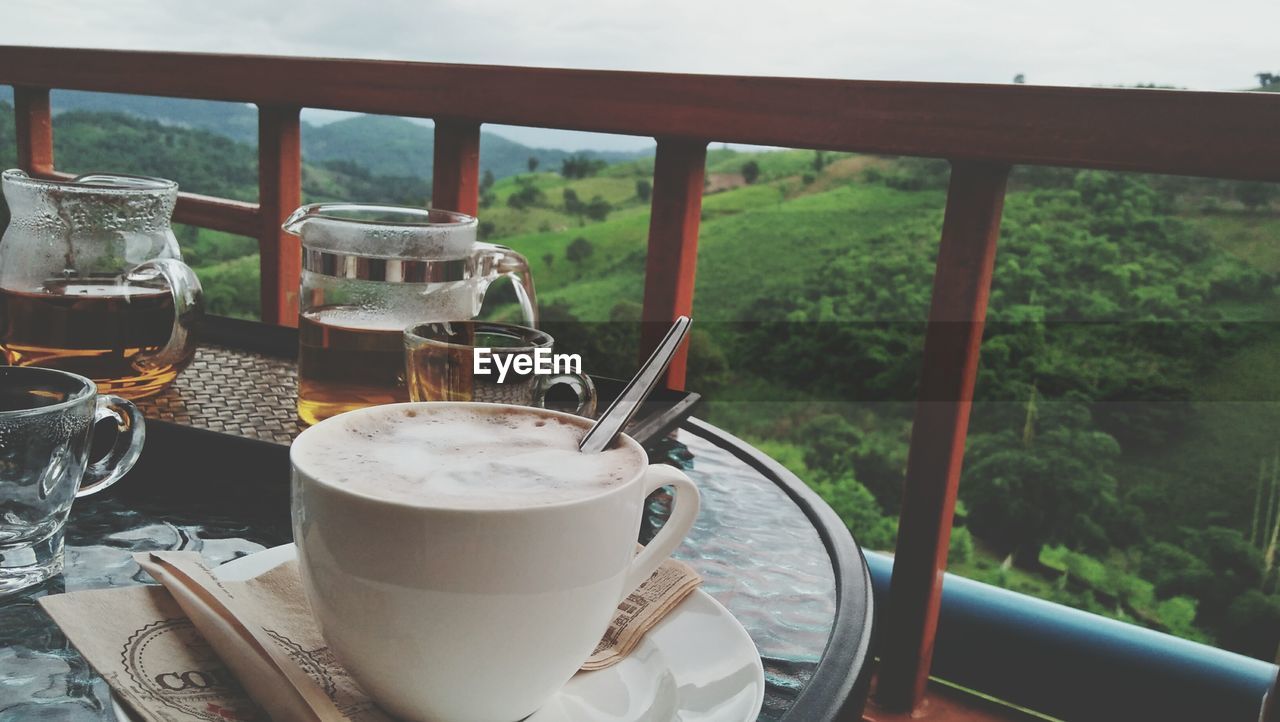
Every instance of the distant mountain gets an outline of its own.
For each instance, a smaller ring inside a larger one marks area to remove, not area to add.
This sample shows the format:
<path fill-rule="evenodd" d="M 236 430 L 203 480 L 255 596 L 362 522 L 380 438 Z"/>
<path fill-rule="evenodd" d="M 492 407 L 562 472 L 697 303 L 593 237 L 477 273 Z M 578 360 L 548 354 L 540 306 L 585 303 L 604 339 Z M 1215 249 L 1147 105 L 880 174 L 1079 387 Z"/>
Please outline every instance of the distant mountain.
<path fill-rule="evenodd" d="M 237 103 L 65 90 L 53 90 L 51 101 L 56 113 L 77 110 L 123 113 L 171 125 L 209 131 L 244 143 L 257 144 L 257 111 L 252 105 Z M 12 88 L 0 84 L 0 102 L 12 103 Z"/>
<path fill-rule="evenodd" d="M 70 173 L 112 172 L 159 176 L 176 180 L 183 190 L 252 202 L 258 194 L 257 159 L 253 147 L 207 130 L 180 127 L 125 114 L 78 110 L 59 113 L 54 120 L 55 156 L 58 167 Z M 339 200 L 409 204 L 423 204 L 430 195 L 429 180 L 379 175 L 354 162 L 326 165 L 304 162 L 302 177 L 303 195 L 307 201 Z M 0 99 L 0 169 L 16 163 L 12 107 Z"/>
<path fill-rule="evenodd" d="M 327 124 L 303 123 L 303 148 L 305 159 L 312 162 L 345 161 L 355 163 L 376 175 L 425 178 L 431 178 L 434 141 L 433 129 L 422 123 L 391 116 L 361 115 Z M 121 113 L 174 126 L 207 131 L 245 144 L 257 145 L 257 110 L 248 104 L 76 91 L 55 90 L 52 97 L 55 113 L 80 110 Z M 532 148 L 492 133 L 481 132 L 481 167 L 500 178 L 526 172 L 529 157 L 537 158 L 542 169 L 557 169 L 570 152 L 556 149 Z M 633 152 L 615 151 L 582 151 L 581 155 L 613 161 L 628 160 L 653 154 L 650 150 Z M 0 85 L 0 102 L 12 103 L 12 88 Z"/>
<path fill-rule="evenodd" d="M 432 128 L 403 118 L 387 116 L 361 115 L 323 125 L 307 125 L 303 131 L 303 146 L 308 159 L 317 162 L 336 160 L 352 160 L 380 175 L 430 177 L 433 166 L 434 133 Z M 557 149 L 532 148 L 492 133 L 481 132 L 481 168 L 500 178 L 527 172 L 529 158 L 536 158 L 542 171 L 558 169 L 562 161 L 575 153 Z M 652 151 L 625 152 L 621 151 L 585 151 L 580 154 L 615 162 L 650 155 Z"/>

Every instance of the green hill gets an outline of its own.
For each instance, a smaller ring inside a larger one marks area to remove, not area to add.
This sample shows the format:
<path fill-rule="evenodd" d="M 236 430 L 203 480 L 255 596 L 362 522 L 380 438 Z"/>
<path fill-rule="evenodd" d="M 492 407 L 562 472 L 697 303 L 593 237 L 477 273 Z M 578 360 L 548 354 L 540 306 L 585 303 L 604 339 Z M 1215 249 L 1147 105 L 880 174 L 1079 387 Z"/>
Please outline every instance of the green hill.
<path fill-rule="evenodd" d="M 434 130 L 429 124 L 392 116 L 359 115 L 326 124 L 303 123 L 303 152 L 306 160 L 319 164 L 331 161 L 354 163 L 378 175 L 430 179 L 433 165 Z M 55 114 L 84 111 L 117 113 L 181 128 L 206 131 L 249 146 L 257 144 L 257 110 L 250 104 L 65 90 L 54 90 L 51 99 Z M 481 168 L 500 178 L 527 171 L 528 158 L 536 158 L 544 169 L 556 169 L 570 153 L 562 150 L 529 147 L 490 132 L 481 132 Z M 613 162 L 644 156 L 653 152 L 583 151 L 581 155 Z M 0 85 L 0 102 L 12 103 L 12 87 Z"/>
<path fill-rule="evenodd" d="M 54 116 L 54 153 L 58 169 L 76 173 L 103 171 L 155 175 L 177 180 L 182 190 L 253 202 L 257 197 L 257 155 L 252 147 L 208 131 L 168 125 L 123 114 L 71 111 Z M 306 198 L 316 200 L 341 199 L 403 203 L 422 205 L 430 195 L 429 185 L 421 179 L 380 175 L 354 163 L 332 163 L 321 165 L 303 163 L 303 193 Z M 6 138 L 12 138 L 12 107 L 0 102 L 0 113 Z M 11 141 L 3 149 L 7 163 L 13 164 L 13 145 Z"/>
<path fill-rule="evenodd" d="M 51 103 L 55 112 L 82 111 L 119 113 L 161 122 L 167 125 L 208 131 L 253 146 L 257 141 L 257 110 L 250 104 L 215 101 L 117 94 L 70 90 L 54 90 L 51 94 Z M 8 86 L 0 86 L 0 101 L 12 102 L 12 92 Z"/>
<path fill-rule="evenodd" d="M 303 145 L 307 158 L 314 161 L 352 160 L 378 174 L 430 178 L 433 166 L 434 131 L 431 127 L 399 117 L 361 115 L 322 125 L 307 125 L 303 132 Z M 488 132 L 482 132 L 480 147 L 481 169 L 501 178 L 527 172 L 529 158 L 536 158 L 541 169 L 558 169 L 564 159 L 574 154 L 561 150 L 532 148 Z M 588 151 L 581 155 L 610 161 L 634 158 L 638 153 Z"/>

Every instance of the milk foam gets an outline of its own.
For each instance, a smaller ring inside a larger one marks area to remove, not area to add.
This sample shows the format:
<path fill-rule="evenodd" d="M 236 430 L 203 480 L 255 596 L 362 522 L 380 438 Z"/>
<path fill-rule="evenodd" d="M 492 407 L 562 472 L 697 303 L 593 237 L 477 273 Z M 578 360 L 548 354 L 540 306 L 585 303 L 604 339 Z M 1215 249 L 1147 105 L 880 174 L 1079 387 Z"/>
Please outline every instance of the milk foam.
<path fill-rule="evenodd" d="M 600 454 L 584 454 L 576 448 L 587 427 L 552 416 L 473 407 L 422 407 L 392 406 L 339 416 L 311 429 L 301 441 L 302 468 L 323 481 L 375 497 L 408 504 L 472 508 L 506 508 L 562 502 L 594 495 L 627 480 L 646 462 L 634 447 L 616 445 Z"/>

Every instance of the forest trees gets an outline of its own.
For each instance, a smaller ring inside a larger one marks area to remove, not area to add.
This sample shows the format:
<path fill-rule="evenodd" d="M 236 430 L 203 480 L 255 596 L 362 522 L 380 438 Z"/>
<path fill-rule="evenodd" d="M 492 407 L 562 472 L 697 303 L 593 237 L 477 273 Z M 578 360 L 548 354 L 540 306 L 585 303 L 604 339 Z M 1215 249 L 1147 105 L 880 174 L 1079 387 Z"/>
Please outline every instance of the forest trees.
<path fill-rule="evenodd" d="M 567 213 L 597 221 L 604 221 L 614 207 L 600 195 L 593 196 L 589 202 L 582 202 L 576 192 L 570 188 L 565 188 L 563 192 L 564 209 Z"/>
<path fill-rule="evenodd" d="M 545 193 L 532 182 L 522 178 L 517 181 L 518 188 L 507 197 L 507 206 L 516 209 L 522 209 L 531 207 L 545 201 Z"/>
<path fill-rule="evenodd" d="M 1105 551 L 1108 547 L 1108 530 L 1098 521 L 1114 518 L 1117 501 L 1112 466 L 1121 449 L 1114 438 L 1094 426 L 1086 399 L 1073 394 L 1064 400 L 1037 401 L 1036 390 L 1031 387 L 1023 416 L 1006 419 L 997 430 L 977 433 L 969 438 L 967 451 L 971 459 L 964 471 L 964 492 L 969 511 L 969 527 L 1001 556 L 1009 555 L 1016 565 L 1037 570 L 1041 548 L 1047 544 L 1062 544 L 1081 551 Z M 1008 415 L 1017 405 L 1003 404 L 996 408 Z"/>
<path fill-rule="evenodd" d="M 1168 212 L 1168 196 L 1143 177 L 1081 170 L 1008 196 L 1006 203 L 960 495 L 967 511 L 964 527 L 984 549 L 1042 576 L 1057 573 L 1043 565 L 1042 548 L 1061 546 L 1077 553 L 1129 559 L 1127 573 L 1151 574 L 1155 604 L 1170 613 L 1170 627 L 1195 619 L 1196 628 L 1245 651 L 1241 618 L 1276 627 L 1280 639 L 1280 601 L 1263 582 L 1263 553 L 1238 530 L 1210 525 L 1191 537 L 1175 528 L 1150 526 L 1118 475 L 1122 453 L 1179 443 L 1197 377 L 1259 330 L 1254 325 L 1225 323 L 1217 308 L 1232 299 L 1268 299 L 1276 278 L 1212 247 L 1194 228 Z M 882 433 L 889 442 L 869 447 L 867 429 L 910 425 L 910 402 L 915 396 L 925 324 L 908 320 L 926 318 L 938 231 L 937 219 L 922 218 L 830 260 L 818 275 L 803 280 L 791 298 L 762 301 L 747 314 L 757 320 L 734 339 L 735 359 L 752 372 L 827 400 L 875 407 L 841 443 L 827 444 L 823 433 L 796 420 L 772 428 L 790 430 L 782 440 L 805 446 L 804 465 L 831 504 L 871 489 L 881 510 L 891 514 L 902 485 L 904 436 Z M 935 188 L 946 182 L 931 163 L 909 162 L 886 167 L 875 178 L 894 189 Z M 1232 569 L 1226 581 L 1214 577 Z"/>
<path fill-rule="evenodd" d="M 1234 190 L 1236 198 L 1251 212 L 1266 209 L 1280 196 L 1280 184 L 1252 181 L 1242 181 L 1235 184 Z"/>
<path fill-rule="evenodd" d="M 594 246 L 589 240 L 583 237 L 576 237 L 566 248 L 565 254 L 568 261 L 576 264 L 581 263 L 591 256 L 594 251 Z"/>
<path fill-rule="evenodd" d="M 565 158 L 562 162 L 560 173 L 565 179 L 579 179 L 594 176 L 608 165 L 607 161 L 580 154 L 576 154 Z"/>

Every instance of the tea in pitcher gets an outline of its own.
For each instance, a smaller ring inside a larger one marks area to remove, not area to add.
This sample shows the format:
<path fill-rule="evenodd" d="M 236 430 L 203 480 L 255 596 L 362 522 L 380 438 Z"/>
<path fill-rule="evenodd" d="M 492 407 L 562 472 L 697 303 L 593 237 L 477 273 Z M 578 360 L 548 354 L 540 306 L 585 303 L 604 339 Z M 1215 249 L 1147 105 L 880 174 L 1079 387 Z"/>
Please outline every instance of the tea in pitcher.
<path fill-rule="evenodd" d="M 304 311 L 299 318 L 298 415 L 303 422 L 311 424 L 337 414 L 367 406 L 408 401 L 409 397 L 403 381 L 404 368 L 403 329 L 407 323 L 392 316 L 373 314 L 366 310 L 351 306 L 323 306 Z"/>
<path fill-rule="evenodd" d="M 97 383 L 100 393 L 113 393 L 137 397 L 156 392 L 174 379 L 186 362 L 158 364 L 138 363 L 168 344 L 174 320 L 173 297 L 168 289 L 158 284 L 117 284 L 111 279 L 86 279 L 69 281 L 50 280 L 37 291 L 18 291 L 0 288 L 0 346 L 9 365 L 34 365 L 60 369 L 89 377 Z"/>

